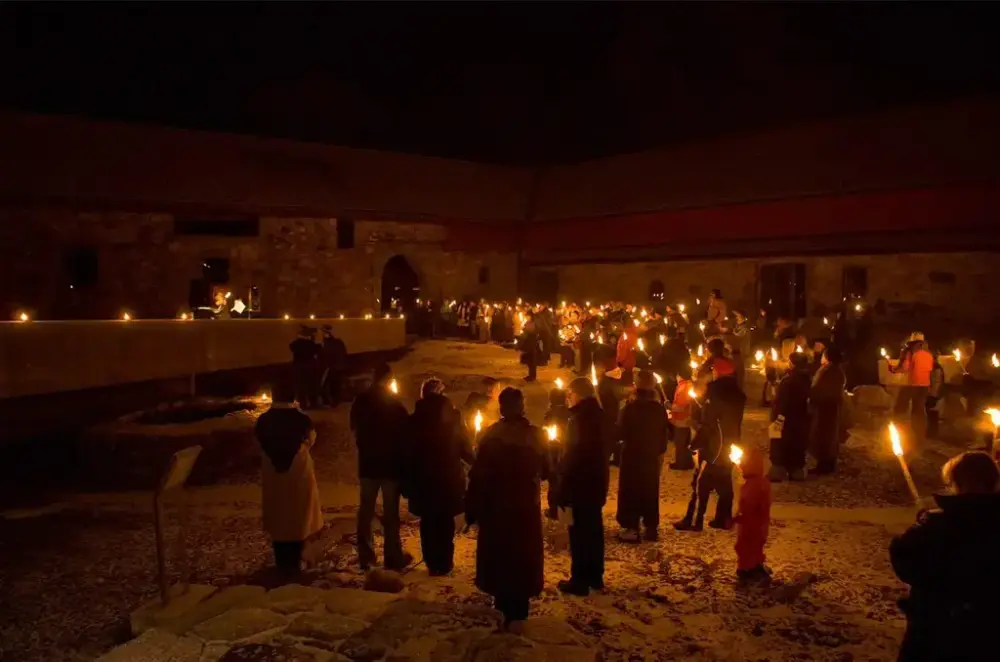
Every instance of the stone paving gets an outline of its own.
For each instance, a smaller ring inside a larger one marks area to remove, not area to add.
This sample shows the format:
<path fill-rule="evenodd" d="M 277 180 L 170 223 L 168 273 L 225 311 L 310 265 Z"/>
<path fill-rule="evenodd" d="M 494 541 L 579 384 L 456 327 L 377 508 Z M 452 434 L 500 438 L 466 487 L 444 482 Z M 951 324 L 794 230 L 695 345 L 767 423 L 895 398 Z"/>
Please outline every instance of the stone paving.
<path fill-rule="evenodd" d="M 298 585 L 287 585 L 269 591 L 256 586 L 237 586 L 216 591 L 198 591 L 205 599 L 188 601 L 181 609 L 168 607 L 156 619 L 154 610 L 141 610 L 132 627 L 145 630 L 137 638 L 101 656 L 97 662 L 321 662 L 349 660 L 399 662 L 483 662 L 505 660 L 532 660 L 560 662 L 592 662 L 600 656 L 567 622 L 546 616 L 529 620 L 521 637 L 500 631 L 501 614 L 483 605 L 423 601 L 410 595 L 384 593 L 347 588 L 324 589 Z"/>

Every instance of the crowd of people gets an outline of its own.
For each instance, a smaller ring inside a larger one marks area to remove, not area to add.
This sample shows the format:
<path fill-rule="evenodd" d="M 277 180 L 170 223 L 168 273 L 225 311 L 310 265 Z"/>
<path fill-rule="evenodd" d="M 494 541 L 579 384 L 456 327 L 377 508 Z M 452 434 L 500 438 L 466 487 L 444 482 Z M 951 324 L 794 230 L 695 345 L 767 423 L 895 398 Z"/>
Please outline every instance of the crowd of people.
<path fill-rule="evenodd" d="M 729 310 L 717 290 L 709 299 L 702 318 L 693 323 L 682 306 L 644 308 L 622 304 L 550 307 L 507 306 L 504 319 L 514 319 L 528 382 L 537 380 L 536 367 L 554 354 L 579 376 L 549 391 L 549 408 L 540 427 L 527 420 L 523 392 L 489 377 L 460 407 L 450 401 L 439 379 L 426 379 L 412 413 L 397 397 L 388 365 L 376 368 L 370 388 L 356 397 L 349 416 L 358 449 L 360 496 L 357 527 L 358 562 L 365 571 L 377 563 L 371 531 L 379 493 L 383 500 L 384 568 L 404 571 L 415 564 L 401 546 L 399 510 L 403 498 L 418 521 L 422 559 L 432 577 L 453 571 L 456 534 L 477 527 L 476 586 L 493 597 L 508 630 L 519 631 L 544 583 L 543 516 L 567 527 L 572 568 L 558 590 L 578 597 L 604 588 L 604 514 L 614 466 L 619 466 L 616 520 L 621 542 L 636 544 L 660 539 L 660 480 L 669 444 L 675 446 L 670 470 L 691 472 L 691 494 L 686 513 L 672 528 L 685 532 L 735 529 L 736 572 L 741 582 L 766 584 L 771 574 L 765 564 L 773 481 L 805 479 L 807 454 L 815 456 L 814 474 L 833 473 L 850 422 L 844 406 L 852 344 L 839 340 L 836 323 L 828 336 L 806 338 L 792 321 L 780 316 L 772 329 L 763 310 L 753 325 L 741 310 Z M 917 524 L 893 542 L 890 553 L 895 572 L 913 589 L 902 605 L 910 622 L 900 659 L 974 659 L 987 624 L 998 614 L 993 595 L 1000 583 L 993 569 L 1000 540 L 983 540 L 980 531 L 1000 523 L 1000 470 L 989 453 L 967 452 L 947 463 L 943 478 L 954 494 L 937 496 L 938 510 L 920 512 Z M 274 406 L 258 419 L 257 434 L 266 457 L 263 474 L 265 527 L 273 539 L 276 566 L 290 573 L 298 572 L 306 543 L 323 525 L 309 449 L 315 436 L 308 416 L 293 404 L 303 391 L 298 370 L 294 389 L 274 392 Z M 890 368 L 904 378 L 895 413 L 910 413 L 915 438 L 930 432 L 921 426 L 928 399 L 938 397 L 941 367 L 920 333 L 913 333 Z M 740 444 L 748 371 L 759 371 L 765 378 L 760 400 L 770 407 L 770 471 L 765 473 L 764 453 L 754 444 Z M 295 343 L 315 362 L 323 355 L 305 328 Z M 543 506 L 541 484 L 548 482 L 548 503 Z M 742 478 L 738 496 L 733 490 L 736 473 Z M 713 492 L 716 510 L 706 523 Z"/>

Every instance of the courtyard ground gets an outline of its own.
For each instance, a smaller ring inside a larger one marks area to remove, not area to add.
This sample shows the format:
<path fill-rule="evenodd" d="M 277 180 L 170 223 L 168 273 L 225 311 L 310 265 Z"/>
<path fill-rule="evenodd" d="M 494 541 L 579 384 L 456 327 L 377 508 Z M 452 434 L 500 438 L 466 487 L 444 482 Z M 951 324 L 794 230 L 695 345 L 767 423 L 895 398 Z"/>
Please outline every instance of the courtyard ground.
<path fill-rule="evenodd" d="M 681 659 L 728 660 L 894 660 L 904 623 L 895 602 L 906 590 L 893 576 L 886 551 L 890 537 L 912 523 L 915 510 L 878 422 L 871 422 L 851 435 L 837 475 L 774 487 L 773 521 L 767 554 L 776 581 L 770 589 L 745 589 L 736 584 L 733 532 L 676 533 L 666 523 L 682 515 L 689 492 L 690 474 L 664 471 L 661 490 L 663 526 L 659 543 L 625 544 L 616 541 L 617 474 L 613 471 L 611 492 L 605 515 L 607 546 L 607 590 L 583 599 L 558 595 L 554 583 L 568 575 L 569 559 L 557 524 L 547 522 L 546 592 L 532 604 L 532 614 L 569 625 L 581 645 L 606 660 Z M 155 550 L 148 492 L 97 492 L 60 495 L 42 508 L 4 513 L 0 520 L 0 659 L 33 662 L 91 660 L 129 638 L 128 613 L 155 596 Z M 259 524 L 259 490 L 254 473 L 235 473 L 222 484 L 191 489 L 188 548 L 192 551 L 192 581 L 221 587 L 269 583 L 270 548 Z M 524 384 L 516 353 L 498 347 L 445 341 L 422 342 L 394 366 L 409 405 L 426 376 L 440 376 L 457 404 L 489 374 L 524 388 L 530 419 L 540 422 L 554 378 L 572 374 L 551 366 L 540 370 L 538 383 Z M 363 581 L 352 545 L 353 515 L 357 501 L 356 453 L 346 425 L 347 406 L 314 414 L 319 436 L 314 452 L 325 512 L 342 534 L 338 545 L 303 581 L 319 589 L 361 588 Z M 421 564 L 404 576 L 406 597 L 474 611 L 490 601 L 473 587 L 475 532 L 458 537 L 454 576 L 431 580 Z M 940 465 L 955 450 L 934 445 L 913 458 L 914 475 L 924 495 L 937 488 Z M 766 411 L 751 405 L 745 419 L 742 443 L 766 446 Z M 402 531 L 406 548 L 420 558 L 416 522 L 406 516 Z M 189 659 L 210 662 L 226 650 L 205 648 Z M 396 651 L 394 660 L 439 659 Z M 481 659 L 469 653 L 440 659 Z"/>

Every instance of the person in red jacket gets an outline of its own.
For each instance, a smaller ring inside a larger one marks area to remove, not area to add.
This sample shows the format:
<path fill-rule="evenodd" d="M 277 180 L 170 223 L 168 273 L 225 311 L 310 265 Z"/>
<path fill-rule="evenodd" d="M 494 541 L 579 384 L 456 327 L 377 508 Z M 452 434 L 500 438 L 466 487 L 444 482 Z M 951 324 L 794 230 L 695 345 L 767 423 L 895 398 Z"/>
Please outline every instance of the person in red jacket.
<path fill-rule="evenodd" d="M 744 481 L 740 491 L 737 513 L 734 518 L 737 529 L 737 538 L 735 546 L 738 561 L 737 574 L 742 581 L 757 581 L 769 578 L 769 572 L 764 565 L 765 558 L 764 549 L 768 537 L 771 505 L 771 486 L 765 475 L 763 453 L 755 445 L 747 448 L 741 464 Z"/>
<path fill-rule="evenodd" d="M 636 345 L 641 329 L 638 327 L 629 326 L 624 329 L 618 341 L 616 357 L 618 367 L 622 368 L 622 381 L 631 386 L 633 373 L 636 363 Z"/>

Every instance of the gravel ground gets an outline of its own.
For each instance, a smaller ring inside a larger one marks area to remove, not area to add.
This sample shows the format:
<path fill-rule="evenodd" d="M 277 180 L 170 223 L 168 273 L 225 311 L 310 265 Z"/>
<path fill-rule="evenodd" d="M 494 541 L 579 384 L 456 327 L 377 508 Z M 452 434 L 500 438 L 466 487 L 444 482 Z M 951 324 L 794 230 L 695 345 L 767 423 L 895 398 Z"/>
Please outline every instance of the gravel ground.
<path fill-rule="evenodd" d="M 894 603 L 904 590 L 891 574 L 886 551 L 890 532 L 874 524 L 821 521 L 775 520 L 767 552 L 778 583 L 769 591 L 747 593 L 734 583 L 733 533 L 710 531 L 699 534 L 667 533 L 659 543 L 636 546 L 617 543 L 611 503 L 606 511 L 609 592 L 582 600 L 566 600 L 550 589 L 535 603 L 535 612 L 561 615 L 590 637 L 598 633 L 608 659 L 687 657 L 691 659 L 737 659 L 722 653 L 739 634 L 742 659 L 893 659 L 903 623 Z M 85 508 L 69 499 L 61 511 L 16 519 L 0 519 L 0 659 L 37 662 L 89 660 L 126 638 L 129 611 L 155 595 L 155 548 L 150 514 L 144 512 Z M 896 463 L 880 434 L 859 429 L 846 446 L 838 475 L 774 487 L 775 502 L 826 507 L 830 510 L 908 505 L 909 499 Z M 271 550 L 260 528 L 257 504 L 236 502 L 189 517 L 192 581 L 222 585 L 264 581 Z M 423 343 L 395 366 L 405 397 L 411 400 L 425 376 L 442 376 L 457 403 L 488 374 L 523 384 L 516 353 L 496 347 L 446 342 Z M 320 436 L 314 454 L 321 482 L 356 485 L 354 446 L 346 427 L 347 406 L 314 414 Z M 457 568 L 454 578 L 431 581 L 420 566 L 406 576 L 414 590 L 434 600 L 485 601 L 472 587 L 475 539 L 464 535 L 457 544 Z M 317 584 L 360 585 L 353 552 L 346 543 L 309 578 Z M 545 408 L 547 388 L 557 375 L 567 379 L 569 371 L 544 367 L 538 383 L 525 386 L 530 418 L 539 421 Z M 663 509 L 674 513 L 688 499 L 690 475 L 667 471 L 662 480 Z M 937 473 L 948 449 L 934 449 L 914 459 L 914 473 L 925 494 L 938 485 Z M 550 586 L 568 572 L 568 555 L 551 547 L 556 525 L 550 523 L 546 575 Z M 742 442 L 766 445 L 764 410 L 748 409 Z M 415 525 L 408 521 L 403 530 L 405 545 L 420 557 Z M 253 471 L 226 477 L 226 483 L 256 483 Z M 353 513 L 351 504 L 326 504 L 331 515 Z M 616 497 L 616 479 L 613 475 L 611 499 Z"/>

